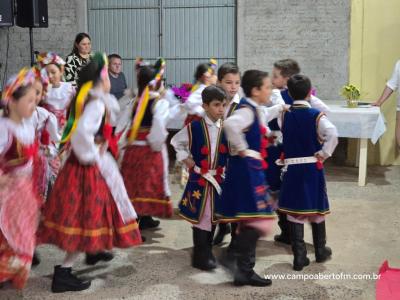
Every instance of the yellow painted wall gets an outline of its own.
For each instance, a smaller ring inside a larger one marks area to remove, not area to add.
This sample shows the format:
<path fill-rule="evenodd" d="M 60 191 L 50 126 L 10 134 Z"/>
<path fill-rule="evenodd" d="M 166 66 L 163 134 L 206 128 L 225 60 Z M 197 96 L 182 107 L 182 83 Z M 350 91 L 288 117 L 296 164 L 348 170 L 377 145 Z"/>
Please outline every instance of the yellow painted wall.
<path fill-rule="evenodd" d="M 351 22 L 350 45 L 350 59 L 349 82 L 354 84 L 360 87 L 364 100 L 371 102 L 375 101 L 381 94 L 387 81 L 391 76 L 395 63 L 400 57 L 400 0 L 351 0 Z M 368 160 L 369 164 L 380 164 L 384 165 L 393 164 L 400 164 L 400 154 L 396 152 L 395 135 L 395 124 L 396 102 L 397 101 L 394 93 L 385 103 L 382 107 L 387 123 L 387 131 L 376 146 L 369 145 Z M 355 154 L 355 143 L 350 143 L 349 150 L 349 159 L 354 162 Z"/>

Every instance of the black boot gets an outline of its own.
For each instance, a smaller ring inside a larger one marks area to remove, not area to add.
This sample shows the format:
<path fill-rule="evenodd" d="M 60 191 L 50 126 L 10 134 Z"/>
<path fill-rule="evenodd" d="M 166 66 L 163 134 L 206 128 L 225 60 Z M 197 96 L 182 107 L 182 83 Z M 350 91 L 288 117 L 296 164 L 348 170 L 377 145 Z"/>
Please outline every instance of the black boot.
<path fill-rule="evenodd" d="M 110 252 L 106 252 L 102 251 L 94 254 L 86 253 L 86 258 L 85 260 L 86 264 L 90 265 L 94 265 L 100 261 L 107 261 L 105 262 L 111 261 L 114 257 L 114 255 Z"/>
<path fill-rule="evenodd" d="M 307 254 L 306 245 L 304 241 L 304 224 L 295 223 L 293 222 L 289 222 L 291 229 L 291 235 L 292 249 L 294 257 L 293 265 L 293 269 L 297 271 L 301 271 L 304 267 L 309 265 L 311 261 L 307 258 Z"/>
<path fill-rule="evenodd" d="M 286 244 L 291 245 L 290 236 L 290 227 L 288 223 L 286 214 L 284 214 L 278 211 L 278 215 L 279 221 L 278 219 L 278 224 L 281 230 L 281 234 L 277 235 L 274 236 L 274 240 L 277 242 Z"/>
<path fill-rule="evenodd" d="M 332 254 L 332 250 L 328 247 L 326 247 L 326 235 L 325 220 L 324 222 L 318 223 L 311 223 L 312 228 L 313 242 L 315 250 L 315 254 L 316 260 L 317 263 L 321 263 L 324 262 L 330 258 Z"/>
<path fill-rule="evenodd" d="M 88 289 L 91 285 L 91 281 L 85 281 L 80 279 L 71 273 L 72 268 L 64 268 L 58 265 L 59 266 L 55 266 L 52 283 L 51 291 L 54 293 L 60 293 L 68 291 L 80 291 Z"/>
<path fill-rule="evenodd" d="M 34 267 L 40 264 L 41 260 L 40 261 L 40 257 L 37 252 L 38 251 L 34 251 L 34 252 L 32 260 L 32 266 Z"/>
<path fill-rule="evenodd" d="M 220 223 L 218 226 L 218 230 L 213 242 L 214 245 L 218 245 L 222 243 L 225 236 L 231 232 L 231 228 L 229 223 Z"/>
<path fill-rule="evenodd" d="M 200 228 L 193 227 L 193 242 L 194 244 L 192 260 L 192 267 L 207 271 L 211 270 L 216 268 L 216 264 L 210 255 L 211 248 L 210 243 L 211 238 L 210 237 L 211 233 L 207 231 L 199 229 Z"/>
<path fill-rule="evenodd" d="M 155 228 L 159 226 L 160 222 L 159 220 L 155 220 L 150 216 L 140 216 L 139 219 L 139 229 L 142 230 Z"/>
<path fill-rule="evenodd" d="M 272 281 L 268 279 L 265 279 L 259 276 L 253 269 L 255 265 L 255 259 L 256 243 L 260 236 L 257 230 L 249 227 L 241 228 L 241 232 L 237 236 L 237 249 L 238 253 L 237 260 L 237 268 L 234 275 L 234 285 L 237 286 L 249 285 L 252 286 L 259 286 L 259 287 L 271 285 Z"/>
<path fill-rule="evenodd" d="M 217 263 L 217 261 L 212 251 L 213 243 L 213 239 L 216 228 L 216 225 L 212 225 L 212 229 L 211 232 L 208 233 L 209 237 L 208 242 L 208 251 L 209 257 L 216 265 Z"/>

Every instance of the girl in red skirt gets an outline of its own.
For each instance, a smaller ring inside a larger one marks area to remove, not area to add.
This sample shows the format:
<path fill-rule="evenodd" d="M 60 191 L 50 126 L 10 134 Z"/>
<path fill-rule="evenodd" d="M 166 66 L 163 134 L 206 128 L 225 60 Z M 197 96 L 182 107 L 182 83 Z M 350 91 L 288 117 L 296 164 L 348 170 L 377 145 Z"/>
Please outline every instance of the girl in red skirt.
<path fill-rule="evenodd" d="M 38 223 L 39 207 L 39 202 L 33 189 L 32 177 L 33 161 L 36 153 L 36 149 L 34 128 L 23 119 L 31 117 L 35 109 L 35 90 L 32 85 L 36 77 L 31 70 L 23 69 L 18 75 L 10 79 L 5 88 L 2 99 L 5 105 L 4 116 L 0 118 L 0 236 L 0 283 L 10 281 L 15 288 L 22 289 L 25 285 L 30 271 L 35 244 L 35 235 Z"/>
<path fill-rule="evenodd" d="M 77 95 L 72 103 L 71 109 L 61 143 L 68 153 L 67 159 L 58 176 L 44 208 L 44 216 L 38 235 L 40 242 L 54 244 L 66 252 L 66 256 L 62 265 L 56 266 L 53 277 L 52 292 L 76 291 L 87 289 L 90 285 L 90 281 L 81 280 L 71 273 L 71 269 L 80 252 L 91 253 L 90 259 L 94 261 L 111 259 L 104 251 L 114 247 L 125 248 L 140 244 L 141 238 L 136 220 L 137 216 L 128 196 L 116 162 L 109 150 L 116 156 L 116 141 L 112 135 L 112 122 L 115 122 L 119 107 L 117 100 L 109 94 L 110 88 L 106 57 L 100 53 L 96 53 L 88 65 L 80 71 Z"/>
<path fill-rule="evenodd" d="M 155 66 L 145 65 L 141 61 L 137 61 L 138 97 L 131 105 L 132 109 L 127 111 L 120 119 L 116 131 L 122 133 L 121 141 L 124 149 L 121 165 L 121 172 L 130 198 L 136 210 L 140 216 L 139 223 L 141 229 L 157 227 L 159 222 L 151 218 L 152 216 L 161 217 L 172 217 L 172 204 L 169 198 L 170 194 L 168 183 L 168 157 L 165 143 L 168 133 L 166 128 L 169 112 L 169 104 L 162 96 L 163 89 L 162 80 L 165 64 L 164 60 L 160 59 Z"/>

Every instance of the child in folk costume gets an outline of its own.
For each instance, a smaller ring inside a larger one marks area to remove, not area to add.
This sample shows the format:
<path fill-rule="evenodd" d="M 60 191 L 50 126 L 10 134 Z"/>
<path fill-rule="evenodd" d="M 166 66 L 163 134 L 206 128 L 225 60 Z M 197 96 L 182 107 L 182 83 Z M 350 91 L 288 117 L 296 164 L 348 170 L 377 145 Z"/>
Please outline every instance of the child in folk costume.
<path fill-rule="evenodd" d="M 325 262 L 331 255 L 331 249 L 326 246 L 325 215 L 329 213 L 329 206 L 322 162 L 331 156 L 338 142 L 338 136 L 336 128 L 326 117 L 323 113 L 311 107 L 310 103 L 311 83 L 307 76 L 300 75 L 294 75 L 288 81 L 289 92 L 294 101 L 290 111 L 284 113 L 279 121 L 283 136 L 283 145 L 284 155 L 282 163 L 284 164 L 282 187 L 279 202 L 279 210 L 286 214 L 291 232 L 291 240 L 294 257 L 293 269 L 299 271 L 310 263 L 306 255 L 306 246 L 304 242 L 304 222 L 310 222 L 312 227 L 313 240 L 317 262 Z"/>
<path fill-rule="evenodd" d="M 224 119 L 227 119 L 236 109 L 240 101 L 239 88 L 240 90 L 240 73 L 239 68 L 236 64 L 228 62 L 229 63 L 225 63 L 218 68 L 217 77 L 217 85 L 224 89 L 227 96 L 227 104 L 224 115 Z M 225 235 L 231 233 L 231 242 L 228 247 L 228 252 L 233 247 L 235 235 L 236 235 L 236 223 L 219 223 L 217 233 L 213 241 L 214 245 L 218 245 L 222 243 Z"/>
<path fill-rule="evenodd" d="M 74 88 L 71 83 L 61 81 L 64 71 L 65 61 L 60 57 L 56 54 L 52 52 L 42 53 L 38 55 L 37 60 L 38 63 L 41 68 L 45 68 L 48 74 L 50 82 L 50 86 L 47 93 L 42 105 L 44 107 L 51 112 L 57 117 L 59 131 L 62 132 L 63 129 L 66 122 L 67 112 L 70 103 L 73 97 L 75 92 Z"/>
<path fill-rule="evenodd" d="M 259 238 L 269 232 L 273 223 L 274 214 L 268 200 L 267 188 L 264 173 L 267 142 L 266 137 L 266 113 L 261 105 L 268 103 L 271 93 L 271 82 L 267 73 L 257 70 L 250 70 L 245 72 L 242 81 L 242 87 L 246 97 L 240 101 L 238 109 L 224 122 L 224 128 L 230 147 L 230 155 L 228 159 L 226 174 L 221 199 L 215 203 L 217 215 L 221 222 L 238 222 L 238 233 L 236 238 L 237 268 L 234 275 L 234 285 L 266 286 L 271 284 L 270 280 L 262 278 L 254 272 L 256 243 Z M 283 110 L 283 106 L 277 106 L 274 113 L 267 117 L 271 119 L 277 116 Z"/>
<path fill-rule="evenodd" d="M 216 268 L 216 260 L 212 253 L 213 231 L 214 233 L 216 219 L 214 213 L 215 202 L 219 199 L 221 191 L 220 185 L 222 181 L 227 153 L 227 147 L 222 128 L 222 120 L 224 113 L 226 102 L 226 93 L 220 87 L 210 86 L 203 90 L 202 95 L 203 107 L 205 111 L 205 117 L 198 121 L 193 121 L 175 135 L 171 142 L 177 153 L 177 160 L 182 162 L 190 169 L 190 175 L 179 206 L 180 212 L 180 216 L 193 224 L 193 240 L 194 246 L 192 260 L 192 266 L 204 270 L 210 270 Z"/>
<path fill-rule="evenodd" d="M 36 140 L 39 147 L 37 158 L 35 161 L 35 166 L 34 179 L 37 183 L 36 187 L 40 197 L 44 202 L 47 194 L 47 189 L 49 184 L 51 171 L 48 160 L 57 155 L 56 147 L 55 144 L 59 142 L 60 136 L 58 133 L 57 120 L 54 114 L 42 107 L 38 106 L 45 96 L 49 80 L 45 69 L 40 70 L 36 67 L 32 68 L 36 78 L 33 85 L 36 91 L 36 107 L 34 112 L 28 120 L 35 129 Z"/>
<path fill-rule="evenodd" d="M 2 99 L 5 105 L 4 116 L 0 118 L 0 236 L 0 283 L 11 281 L 15 288 L 22 289 L 25 285 L 30 271 L 36 240 L 35 235 L 38 223 L 40 202 L 33 188 L 32 175 L 33 162 L 37 149 L 35 142 L 35 132 L 33 127 L 23 119 L 30 117 L 35 109 L 36 92 L 33 86 L 35 76 L 31 69 L 23 69 L 15 76 L 10 79 L 5 87 Z"/>
<path fill-rule="evenodd" d="M 130 198 L 139 216 L 140 229 L 153 228 L 159 226 L 159 221 L 151 217 L 171 217 L 173 212 L 168 181 L 168 157 L 165 143 L 168 133 L 166 129 L 169 113 L 169 102 L 162 98 L 163 88 L 162 80 L 166 62 L 160 58 L 154 66 L 146 65 L 141 61 L 137 61 L 138 97 L 132 104 L 131 109 L 127 109 L 125 114 L 121 115 L 116 131 L 117 136 L 122 133 L 121 140 L 124 150 L 121 162 L 121 172 Z"/>
<path fill-rule="evenodd" d="M 185 110 L 187 111 L 188 115 L 185 121 L 185 126 L 192 121 L 201 119 L 204 115 L 204 110 L 202 107 L 202 101 L 201 94 L 205 87 L 211 84 L 216 84 L 216 77 L 217 61 L 214 59 L 210 59 L 210 62 L 208 63 L 199 64 L 196 68 L 194 76 L 196 82 L 195 83 L 192 88 L 191 93 L 184 105 Z"/>
<path fill-rule="evenodd" d="M 275 197 L 279 198 L 279 194 L 281 187 L 280 171 L 281 167 L 275 164 L 275 160 L 279 159 L 283 151 L 282 142 L 282 136 L 276 119 L 268 124 L 272 132 L 273 143 L 269 144 L 267 161 L 270 167 L 266 171 L 266 177 L 268 182 Z M 281 59 L 283 60 L 276 61 L 273 66 L 272 77 L 272 81 L 274 88 L 280 91 L 280 95 L 286 104 L 291 105 L 293 104 L 293 100 L 288 91 L 287 84 L 290 77 L 300 73 L 300 67 L 297 61 L 290 59 Z M 286 217 L 282 211 L 278 211 L 278 215 L 279 219 L 278 224 L 281 230 L 280 235 L 275 235 L 274 240 L 281 243 L 290 244 L 290 232 Z M 325 103 L 317 97 L 311 94 L 310 99 L 310 106 L 323 112 L 327 112 L 329 109 Z"/>
<path fill-rule="evenodd" d="M 141 243 L 141 237 L 136 220 L 137 216 L 128 196 L 116 162 L 112 155 L 116 155 L 116 141 L 112 135 L 112 125 L 119 110 L 117 100 L 109 94 L 110 86 L 107 67 L 107 57 L 100 53 L 95 53 L 90 63 L 80 70 L 78 85 L 78 92 L 73 104 L 61 143 L 68 143 L 70 147 L 69 155 L 57 178 L 48 200 L 45 205 L 43 221 L 38 234 L 41 243 L 51 243 L 66 251 L 66 256 L 62 264 L 55 267 L 52 284 L 52 292 L 76 291 L 87 289 L 90 285 L 90 281 L 83 281 L 71 273 L 71 268 L 81 252 L 92 253 L 86 257 L 86 263 L 93 264 L 100 260 L 108 261 L 113 257 L 108 253 L 102 251 L 115 247 L 122 248 L 132 247 Z"/>

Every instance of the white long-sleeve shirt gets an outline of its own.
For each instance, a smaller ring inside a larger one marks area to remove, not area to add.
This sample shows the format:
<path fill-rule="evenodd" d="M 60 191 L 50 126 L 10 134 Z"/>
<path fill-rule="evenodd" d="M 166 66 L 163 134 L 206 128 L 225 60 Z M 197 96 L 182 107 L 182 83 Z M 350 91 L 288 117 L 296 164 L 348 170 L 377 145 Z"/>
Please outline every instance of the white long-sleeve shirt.
<path fill-rule="evenodd" d="M 192 156 L 189 147 L 189 138 L 187 126 L 183 127 L 177 134 L 175 134 L 171 141 L 171 144 L 174 148 L 177 154 L 176 156 L 178 161 L 182 161 Z M 204 118 L 206 123 L 209 136 L 210 140 L 211 154 L 210 152 L 211 158 L 211 166 L 214 162 L 215 154 L 217 150 L 218 146 L 217 144 L 218 140 L 218 136 L 222 125 L 222 121 L 218 120 L 214 122 L 206 115 Z"/>
<path fill-rule="evenodd" d="M 325 158 L 331 157 L 338 143 L 338 133 L 336 128 L 328 119 L 324 114 L 318 121 L 317 129 L 317 133 L 324 142 L 322 148 L 318 153 L 320 155 Z M 304 105 L 311 108 L 311 104 L 307 101 L 303 101 L 297 100 L 292 104 L 297 104 Z M 282 128 L 282 120 L 281 115 L 278 119 L 278 125 Z"/>
<path fill-rule="evenodd" d="M 184 107 L 188 114 L 192 115 L 196 115 L 202 117 L 203 117 L 205 113 L 203 108 L 202 105 L 202 99 L 201 95 L 202 91 L 207 87 L 203 84 L 199 84 L 201 85 L 193 92 L 190 95 L 184 104 Z"/>
<path fill-rule="evenodd" d="M 59 142 L 60 138 L 61 138 L 59 133 L 58 132 L 57 117 L 56 119 L 55 115 L 42 107 L 38 106 L 35 110 L 30 118 L 26 119 L 26 122 L 30 123 L 35 129 L 37 132 L 41 133 L 45 126 L 49 134 L 52 141 L 56 143 Z"/>
<path fill-rule="evenodd" d="M 238 152 L 246 150 L 248 147 L 245 137 L 244 130 L 250 126 L 254 121 L 255 117 L 252 108 L 244 107 L 237 110 L 228 118 L 224 122 L 224 128 L 226 136 L 230 143 L 231 147 L 231 154 L 235 156 Z M 249 98 L 245 98 L 249 103 L 256 107 L 259 123 L 264 126 L 271 120 L 277 118 L 284 109 L 284 105 L 282 104 L 276 105 L 271 107 L 267 107 L 259 105 L 254 101 Z"/>
<path fill-rule="evenodd" d="M 58 110 L 66 110 L 75 92 L 75 90 L 71 83 L 67 82 L 60 82 L 60 86 L 58 87 L 50 87 L 49 91 L 48 91 L 46 96 L 45 103 L 49 104 L 53 107 Z"/>

